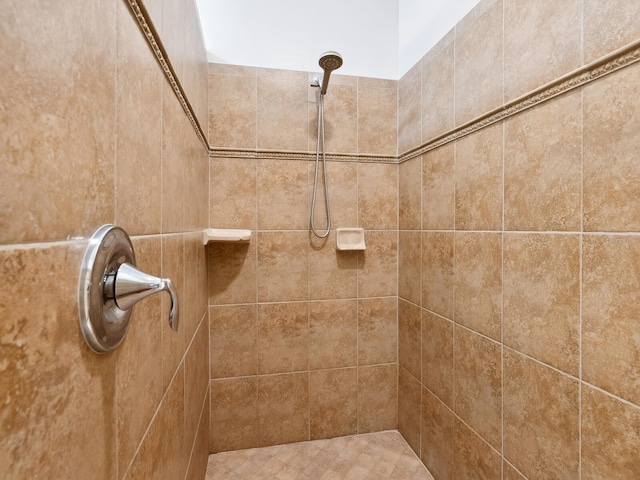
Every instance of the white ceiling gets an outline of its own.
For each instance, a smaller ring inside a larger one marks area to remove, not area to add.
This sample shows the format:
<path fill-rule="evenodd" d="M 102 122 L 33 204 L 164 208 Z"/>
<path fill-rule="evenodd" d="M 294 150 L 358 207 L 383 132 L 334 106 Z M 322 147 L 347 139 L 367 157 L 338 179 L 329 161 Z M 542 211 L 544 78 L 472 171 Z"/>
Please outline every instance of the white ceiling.
<path fill-rule="evenodd" d="M 321 71 L 317 63 L 321 54 L 328 50 L 336 50 L 343 56 L 344 64 L 337 73 L 378 78 L 399 79 L 480 0 L 216 0 L 196 0 L 199 12 L 209 59 L 211 62 L 306 71 Z"/>

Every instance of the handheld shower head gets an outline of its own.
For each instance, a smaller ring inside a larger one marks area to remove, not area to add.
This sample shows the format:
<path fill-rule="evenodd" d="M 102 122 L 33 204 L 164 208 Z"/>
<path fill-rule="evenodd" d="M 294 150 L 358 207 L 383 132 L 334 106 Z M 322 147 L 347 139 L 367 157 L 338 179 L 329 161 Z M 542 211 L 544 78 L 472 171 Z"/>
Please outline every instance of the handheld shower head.
<path fill-rule="evenodd" d="M 343 63 L 342 56 L 338 52 L 332 51 L 327 51 L 321 55 L 319 61 L 319 65 L 324 71 L 322 78 L 321 94 L 323 95 L 326 94 L 327 89 L 330 75 L 332 71 L 337 69 L 341 67 Z"/>

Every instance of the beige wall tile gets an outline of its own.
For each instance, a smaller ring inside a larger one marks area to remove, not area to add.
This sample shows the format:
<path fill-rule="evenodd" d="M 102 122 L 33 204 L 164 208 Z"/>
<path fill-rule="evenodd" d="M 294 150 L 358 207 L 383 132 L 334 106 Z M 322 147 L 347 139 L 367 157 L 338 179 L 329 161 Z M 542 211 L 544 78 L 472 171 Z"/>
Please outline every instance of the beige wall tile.
<path fill-rule="evenodd" d="M 258 377 L 244 377 L 210 381 L 211 403 L 209 443 L 211 453 L 257 447 L 261 444 L 259 440 L 258 419 Z"/>
<path fill-rule="evenodd" d="M 398 388 L 398 430 L 417 455 L 419 456 L 420 452 L 421 402 L 421 387 L 420 383 L 417 379 L 401 366 L 399 367 Z"/>
<path fill-rule="evenodd" d="M 403 300 L 399 298 L 398 303 L 398 350 L 399 364 L 404 367 L 407 371 L 417 379 L 421 379 L 421 343 L 422 339 L 421 332 L 421 309 L 417 306 Z"/>
<path fill-rule="evenodd" d="M 257 265 L 257 235 L 254 234 L 249 242 L 244 243 L 209 243 L 206 248 L 208 264 L 209 288 L 209 301 L 210 305 L 223 304 L 251 303 L 256 301 L 257 289 L 256 283 Z"/>
<path fill-rule="evenodd" d="M 209 73 L 208 78 L 209 103 L 208 114 L 208 139 L 211 147 L 244 148 L 257 148 L 256 134 L 257 130 L 257 88 L 258 82 L 254 68 L 248 70 L 232 74 L 222 73 Z"/>
<path fill-rule="evenodd" d="M 358 434 L 397 428 L 397 422 L 398 398 L 397 393 L 398 379 L 397 364 L 390 364 L 386 365 L 379 365 L 358 367 Z"/>
<path fill-rule="evenodd" d="M 639 460 L 640 444 L 640 411 L 637 407 L 631 406 L 588 386 L 584 385 L 582 391 L 582 469 L 584 478 L 635 478 L 640 476 L 640 464 Z"/>
<path fill-rule="evenodd" d="M 455 203 L 455 186 L 454 169 L 455 145 L 451 143 L 423 155 L 422 160 L 422 228 L 426 230 L 449 229 L 454 229 Z"/>
<path fill-rule="evenodd" d="M 552 0 L 546 0 L 534 2 L 524 2 L 516 0 L 504 0 L 504 63 L 505 101 L 511 100 L 578 68 L 582 61 L 582 0 L 570 0 L 559 3 Z M 539 35 L 543 30 L 545 35 Z"/>
<path fill-rule="evenodd" d="M 260 232 L 258 236 L 258 301 L 285 301 L 308 300 L 308 236 L 307 232 Z"/>
<path fill-rule="evenodd" d="M 584 380 L 637 404 L 640 404 L 640 379 L 637 374 L 637 367 L 640 356 L 640 340 L 637 335 L 638 306 L 640 301 L 640 238 L 635 236 L 599 236 L 585 235 L 583 242 L 582 345 L 582 374 Z"/>
<path fill-rule="evenodd" d="M 211 158 L 210 163 L 209 206 L 209 228 L 238 228 L 255 230 L 257 226 L 257 208 L 256 159 L 237 159 Z"/>
<path fill-rule="evenodd" d="M 309 370 L 309 340 L 308 307 L 307 303 L 258 304 L 257 354 L 259 374 L 269 374 Z"/>
<path fill-rule="evenodd" d="M 422 64 L 420 60 L 398 81 L 398 153 L 400 154 L 420 145 L 422 139 L 421 135 L 422 129 Z"/>
<path fill-rule="evenodd" d="M 640 35 L 640 27 L 635 20 L 640 14 L 640 4 L 632 0 L 614 0 L 602 3 L 598 0 L 584 0 L 584 60 L 587 64 L 637 39 Z"/>
<path fill-rule="evenodd" d="M 201 231 L 207 227 L 209 223 L 209 160 L 207 151 L 203 149 L 203 145 L 190 125 L 185 123 L 185 136 L 188 140 L 188 146 L 185 164 L 183 196 L 183 231 Z"/>
<path fill-rule="evenodd" d="M 397 295 L 397 235 L 395 231 L 383 232 L 365 232 L 366 251 L 358 257 L 358 298 L 368 297 L 391 296 Z"/>
<path fill-rule="evenodd" d="M 453 293 L 454 271 L 454 234 L 450 232 L 422 232 L 422 307 L 450 319 L 453 317 Z"/>
<path fill-rule="evenodd" d="M 325 153 L 357 153 L 358 132 L 357 115 L 357 96 L 356 77 L 351 77 L 351 81 L 347 80 L 342 82 L 338 82 L 338 76 L 331 75 L 331 85 L 324 99 L 324 125 Z M 309 111 L 309 138 L 308 143 L 310 151 L 316 151 L 318 138 L 318 102 L 319 88 L 309 87 Z"/>
<path fill-rule="evenodd" d="M 327 166 L 329 186 L 330 207 L 332 228 L 352 227 L 357 225 L 358 205 L 358 190 L 357 179 L 358 165 L 354 162 L 328 162 Z M 322 164 L 319 164 L 316 206 L 314 219 L 317 230 L 326 229 L 326 214 L 324 204 L 324 183 L 322 171 Z M 315 162 L 309 162 L 309 177 L 308 198 L 311 199 L 315 174 Z M 311 202 L 309 199 L 309 213 Z"/>
<path fill-rule="evenodd" d="M 185 58 L 186 54 L 185 49 L 185 38 L 186 20 L 185 16 L 186 10 L 186 5 L 189 0 L 177 0 L 173 1 L 162 1 L 162 27 L 160 35 L 162 43 L 166 50 L 170 62 L 180 79 L 183 74 Z"/>
<path fill-rule="evenodd" d="M 184 291 L 185 292 L 180 305 L 181 311 L 181 326 L 184 327 L 186 345 L 190 342 L 199 324 L 207 312 L 208 305 L 207 298 L 207 269 L 206 249 L 202 244 L 202 234 L 200 231 L 184 234 L 184 270 L 185 274 Z"/>
<path fill-rule="evenodd" d="M 186 478 L 189 480 L 197 480 L 205 478 L 208 463 L 209 449 L 209 438 L 210 410 L 210 400 L 208 391 L 204 402 L 192 451 Z"/>
<path fill-rule="evenodd" d="M 422 461 L 435 478 L 452 478 L 454 470 L 454 444 L 455 434 L 454 429 L 455 415 L 427 389 L 423 387 L 422 391 L 421 449 L 420 457 Z"/>
<path fill-rule="evenodd" d="M 183 212 L 184 208 L 184 182 L 176 180 L 183 178 L 185 174 L 185 158 L 187 151 L 184 135 L 188 134 L 187 130 L 188 122 L 184 117 L 182 107 L 167 81 L 162 83 L 162 139 L 162 163 L 161 167 L 162 177 L 161 181 L 162 195 L 162 233 L 173 233 L 182 231 L 184 223 Z"/>
<path fill-rule="evenodd" d="M 503 129 L 502 124 L 498 123 L 467 136 L 456 142 L 455 151 L 455 228 L 462 230 L 500 230 L 502 226 L 503 188 Z"/>
<path fill-rule="evenodd" d="M 210 306 L 209 311 L 209 344 L 210 378 L 218 378 L 247 376 L 257 374 L 257 353 L 256 349 L 257 335 L 257 309 L 255 305 L 235 305 L 233 306 Z"/>
<path fill-rule="evenodd" d="M 340 300 L 325 302 L 309 302 L 309 369 L 322 369 L 353 366 L 357 366 L 357 300 Z"/>
<path fill-rule="evenodd" d="M 422 315 L 422 384 L 426 387 L 444 403 L 453 409 L 454 362 L 453 341 L 454 327 L 451 322 L 423 310 Z"/>
<path fill-rule="evenodd" d="M 358 252 L 348 251 L 340 251 L 336 249 L 336 231 L 331 231 L 327 237 L 323 239 L 310 235 L 309 262 L 309 298 L 315 300 L 321 300 L 345 298 L 355 298 L 357 294 L 357 276 Z"/>
<path fill-rule="evenodd" d="M 460 327 L 455 327 L 454 363 L 455 367 L 454 397 L 455 412 L 463 421 L 471 427 L 487 442 L 497 449 L 501 451 L 502 435 L 502 349 L 500 345 Z"/>
<path fill-rule="evenodd" d="M 543 230 L 558 231 L 562 230 L 579 231 L 581 227 L 582 139 L 582 94 L 578 90 L 537 106 L 509 119 L 505 123 L 504 202 L 505 230 Z"/>
<path fill-rule="evenodd" d="M 417 231 L 399 231 L 398 272 L 398 293 L 399 297 L 409 301 L 418 305 L 421 303 L 422 272 L 421 265 L 421 233 Z"/>
<path fill-rule="evenodd" d="M 579 452 L 579 413 L 578 382 L 551 369 L 509 350 L 504 349 L 504 457 L 529 478 L 576 478 L 578 474 Z"/>
<path fill-rule="evenodd" d="M 357 429 L 357 369 L 353 368 L 328 370 L 310 372 L 309 376 L 310 410 L 310 439 L 330 438 L 355 434 Z"/>
<path fill-rule="evenodd" d="M 185 379 L 185 442 L 188 449 L 187 455 L 191 454 L 191 449 L 196 437 L 205 398 L 209 384 L 209 366 L 208 362 L 209 354 L 209 325 L 205 318 L 200 325 L 185 355 L 184 363 Z M 207 410 L 210 407 L 206 405 Z"/>
<path fill-rule="evenodd" d="M 422 192 L 421 179 L 422 157 L 418 156 L 399 165 L 399 229 L 404 230 L 419 230 L 421 227 L 421 196 Z"/>
<path fill-rule="evenodd" d="M 455 124 L 460 125 L 471 120 L 488 111 L 501 105 L 503 100 L 503 0 L 483 0 L 455 26 Z"/>
<path fill-rule="evenodd" d="M 301 373 L 258 377 L 258 428 L 261 446 L 295 442 L 309 440 L 309 373 Z"/>
<path fill-rule="evenodd" d="M 358 226 L 368 229 L 384 230 L 394 230 L 398 228 L 398 166 L 394 164 L 368 163 L 358 163 Z"/>
<path fill-rule="evenodd" d="M 640 75 L 640 65 L 636 64 L 613 74 L 602 80 L 590 84 L 584 88 L 584 231 L 640 231 L 640 206 L 635 200 L 640 194 L 640 169 L 637 161 L 637 132 L 640 127 L 640 97 L 639 93 Z"/>
<path fill-rule="evenodd" d="M 358 77 L 358 99 L 357 104 L 358 136 L 358 153 L 395 155 L 397 151 L 397 81 L 381 80 Z"/>
<path fill-rule="evenodd" d="M 451 29 L 422 59 L 422 142 L 426 142 L 454 128 L 454 67 L 455 29 Z"/>
<path fill-rule="evenodd" d="M 496 340 L 501 340 L 502 310 L 502 233 L 473 233 L 455 232 L 455 279 L 454 283 L 455 293 L 454 317 L 456 322 Z"/>
<path fill-rule="evenodd" d="M 368 365 L 397 362 L 397 343 L 398 321 L 397 299 L 393 297 L 386 298 L 358 299 L 358 365 Z"/>
<path fill-rule="evenodd" d="M 578 376 L 579 358 L 580 276 L 580 236 L 552 235 L 506 234 L 504 238 L 504 277 L 503 342 L 508 346 L 573 375 Z"/>
<path fill-rule="evenodd" d="M 524 476 L 519 473 L 516 469 L 507 462 L 503 460 L 503 480 L 528 480 Z"/>
<path fill-rule="evenodd" d="M 261 160 L 257 164 L 257 202 L 258 228 L 262 230 L 307 230 L 309 223 L 309 217 L 308 166 L 306 161 L 274 160 Z"/>
<path fill-rule="evenodd" d="M 454 429 L 454 454 L 455 458 L 454 471 L 454 478 L 465 478 L 500 479 L 502 476 L 502 463 L 500 454 L 460 420 L 456 419 Z"/>

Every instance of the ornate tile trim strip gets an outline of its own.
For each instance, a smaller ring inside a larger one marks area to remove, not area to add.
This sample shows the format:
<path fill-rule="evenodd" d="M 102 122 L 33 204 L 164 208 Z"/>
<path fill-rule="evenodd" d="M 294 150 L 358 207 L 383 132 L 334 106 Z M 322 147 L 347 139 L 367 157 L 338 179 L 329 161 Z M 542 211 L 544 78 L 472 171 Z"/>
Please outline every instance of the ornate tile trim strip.
<path fill-rule="evenodd" d="M 602 77 L 640 61 L 640 39 L 589 64 L 584 66 L 503 105 L 481 116 L 402 154 L 398 158 L 398 164 L 406 161 L 477 131 L 544 102 L 569 91 L 583 86 Z"/>
<path fill-rule="evenodd" d="M 155 56 L 163 70 L 165 75 L 198 137 L 206 149 L 210 151 L 206 135 L 195 114 L 195 112 L 188 100 L 184 90 L 169 59 L 166 51 L 154 26 L 149 17 L 148 13 L 142 4 L 135 0 L 128 0 L 128 4 Z"/>
<path fill-rule="evenodd" d="M 287 151 L 265 150 L 212 148 L 209 152 L 209 158 L 234 158 L 257 159 L 269 159 L 292 160 L 315 161 L 316 156 L 315 152 Z M 374 163 L 398 163 L 398 157 L 394 155 L 347 154 L 335 154 L 327 153 L 326 157 L 328 161 L 349 162 Z"/>

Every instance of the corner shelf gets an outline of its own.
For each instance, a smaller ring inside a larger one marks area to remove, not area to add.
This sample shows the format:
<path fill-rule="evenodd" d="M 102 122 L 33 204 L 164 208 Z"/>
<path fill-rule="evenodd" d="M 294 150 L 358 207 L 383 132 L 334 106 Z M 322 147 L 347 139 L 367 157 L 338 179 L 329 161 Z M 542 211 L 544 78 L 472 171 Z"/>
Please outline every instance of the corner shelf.
<path fill-rule="evenodd" d="M 203 245 L 206 245 L 211 242 L 246 242 L 250 241 L 252 233 L 251 230 L 237 229 L 217 229 L 212 228 L 203 230 Z"/>

